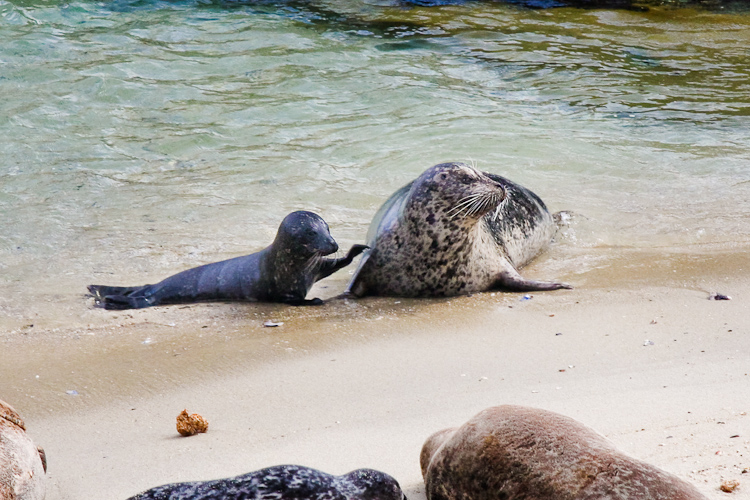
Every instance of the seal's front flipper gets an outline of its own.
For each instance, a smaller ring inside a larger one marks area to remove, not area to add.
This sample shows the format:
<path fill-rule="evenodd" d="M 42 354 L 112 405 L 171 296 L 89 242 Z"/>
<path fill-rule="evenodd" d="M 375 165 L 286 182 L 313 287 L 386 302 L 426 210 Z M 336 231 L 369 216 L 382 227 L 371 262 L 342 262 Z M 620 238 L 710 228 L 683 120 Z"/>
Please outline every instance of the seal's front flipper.
<path fill-rule="evenodd" d="M 562 289 L 573 289 L 570 285 L 563 283 L 545 282 L 541 281 L 527 280 L 522 277 L 515 271 L 511 272 L 507 271 L 500 274 L 497 279 L 493 288 L 508 291 L 517 292 L 540 291 L 548 291 Z"/>
<path fill-rule="evenodd" d="M 354 244 L 350 249 L 346 257 L 346 259 L 352 260 L 352 259 L 371 247 L 367 246 L 369 245 L 358 244 Z"/>
<path fill-rule="evenodd" d="M 338 270 L 350 264 L 354 258 L 369 248 L 367 245 L 355 244 L 350 249 L 345 257 L 337 259 L 327 259 L 323 261 L 319 271 L 316 280 L 317 281 L 326 277 L 332 274 Z"/>

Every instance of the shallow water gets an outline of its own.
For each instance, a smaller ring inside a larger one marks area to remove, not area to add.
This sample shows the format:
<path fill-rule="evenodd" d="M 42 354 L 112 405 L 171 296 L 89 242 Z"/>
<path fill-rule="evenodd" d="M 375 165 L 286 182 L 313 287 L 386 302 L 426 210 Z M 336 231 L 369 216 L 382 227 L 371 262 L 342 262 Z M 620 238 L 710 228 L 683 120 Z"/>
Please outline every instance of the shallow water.
<path fill-rule="evenodd" d="M 314 3 L 77 2 L 0 0 L 0 308 L 3 331 L 30 323 L 62 326 L 87 321 L 86 283 L 129 284 L 149 283 L 188 267 L 256 251 L 270 242 L 281 219 L 291 210 L 309 209 L 325 217 L 342 248 L 363 240 L 372 215 L 389 194 L 432 164 L 452 160 L 474 160 L 481 169 L 505 175 L 539 193 L 552 210 L 569 210 L 576 214 L 537 273 L 549 278 L 570 280 L 586 270 L 617 265 L 623 251 L 650 256 L 663 252 L 730 251 L 750 246 L 750 13 L 657 8 L 644 12 L 572 9 L 531 10 L 507 4 L 485 3 L 408 8 L 340 0 Z M 343 287 L 345 274 L 332 282 Z"/>

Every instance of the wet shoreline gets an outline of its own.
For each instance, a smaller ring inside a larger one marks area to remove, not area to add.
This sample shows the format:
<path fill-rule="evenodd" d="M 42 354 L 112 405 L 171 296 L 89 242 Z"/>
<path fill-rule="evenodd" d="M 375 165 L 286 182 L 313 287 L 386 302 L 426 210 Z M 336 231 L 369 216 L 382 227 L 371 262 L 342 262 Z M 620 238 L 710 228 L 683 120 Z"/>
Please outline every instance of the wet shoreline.
<path fill-rule="evenodd" d="M 325 305 L 318 307 L 292 307 L 276 304 L 214 303 L 168 306 L 126 311 L 110 311 L 94 308 L 92 299 L 81 296 L 75 302 L 73 313 L 81 318 L 77 324 L 63 325 L 64 318 L 56 318 L 54 327 L 44 327 L 45 320 L 5 329 L 0 335 L 3 348 L 0 357 L 0 366 L 6 367 L 2 387 L 5 397 L 25 400 L 31 415 L 43 415 L 50 411 L 74 411 L 79 398 L 94 406 L 105 405 L 120 397 L 129 397 L 134 390 L 150 394 L 184 383 L 189 384 L 216 376 L 243 372 L 245 366 L 263 365 L 343 346 L 362 345 L 380 337 L 398 338 L 403 321 L 420 329 L 448 310 L 450 320 L 471 323 L 474 318 L 483 316 L 486 307 L 514 309 L 523 305 L 524 294 L 496 292 L 442 299 L 369 298 L 354 300 L 334 299 L 342 289 L 353 266 L 317 284 L 309 295 L 328 299 Z M 749 276 L 750 247 L 712 252 L 690 249 L 677 253 L 620 252 L 617 259 L 610 254 L 606 267 L 592 267 L 583 273 L 561 268 L 552 255 L 544 255 L 522 273 L 540 279 L 550 276 L 573 283 L 575 290 L 533 293 L 535 302 L 544 301 L 570 306 L 579 294 L 601 296 L 614 292 L 638 294 L 639 289 L 657 287 L 688 291 L 707 300 L 711 293 L 733 294 L 731 282 Z M 267 320 L 284 324 L 275 328 L 263 327 Z M 395 329 L 382 333 L 382 324 L 390 324 Z M 67 391 L 76 391 L 74 398 Z"/>

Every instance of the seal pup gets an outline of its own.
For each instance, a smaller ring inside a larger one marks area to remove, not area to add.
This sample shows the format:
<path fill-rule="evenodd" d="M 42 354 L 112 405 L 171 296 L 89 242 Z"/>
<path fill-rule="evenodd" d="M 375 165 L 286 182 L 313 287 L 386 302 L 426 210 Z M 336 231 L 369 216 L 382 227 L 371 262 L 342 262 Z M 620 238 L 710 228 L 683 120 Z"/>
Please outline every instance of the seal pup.
<path fill-rule="evenodd" d="M 359 469 L 340 476 L 335 476 L 310 468 L 294 465 L 280 465 L 259 470 L 235 477 L 210 481 L 177 483 L 157 487 L 136 495 L 128 500 L 251 500 L 407 500 L 397 481 L 387 474 L 372 469 Z"/>
<path fill-rule="evenodd" d="M 42 500 L 45 495 L 44 475 L 46 471 L 46 458 L 43 448 L 35 446 L 25 431 L 25 423 L 15 409 L 4 401 L 0 400 L 0 500 Z"/>
<path fill-rule="evenodd" d="M 527 280 L 521 277 L 517 270 L 529 262 L 550 243 L 556 230 L 555 222 L 540 198 L 529 190 L 501 176 L 482 172 L 464 163 L 442 163 L 429 168 L 415 180 L 394 193 L 380 208 L 371 223 L 367 238 L 370 249 L 366 251 L 347 289 L 346 295 L 358 297 L 372 295 L 416 297 L 462 295 L 494 289 L 510 291 L 536 291 L 572 288 L 566 284 Z"/>
<path fill-rule="evenodd" d="M 548 411 L 522 406 L 504 405 L 484 410 L 460 427 L 441 431 L 428 438 L 422 449 L 420 460 L 428 500 L 708 500 L 695 487 L 667 472 L 622 453 L 605 437 L 571 418 Z"/>
<path fill-rule="evenodd" d="M 278 302 L 293 305 L 318 305 L 323 303 L 318 297 L 307 301 L 305 297 L 314 283 L 351 263 L 354 258 L 368 247 L 354 244 L 344 258 L 326 259 L 322 257 L 338 251 L 338 245 L 331 236 L 326 222 L 319 215 L 305 211 L 296 211 L 286 216 L 280 226 L 274 241 L 271 245 L 256 253 L 189 269 L 167 278 L 157 284 L 132 287 L 89 285 L 88 289 L 94 297 L 96 305 L 115 310 L 144 308 L 150 306 L 208 301 L 251 301 Z"/>

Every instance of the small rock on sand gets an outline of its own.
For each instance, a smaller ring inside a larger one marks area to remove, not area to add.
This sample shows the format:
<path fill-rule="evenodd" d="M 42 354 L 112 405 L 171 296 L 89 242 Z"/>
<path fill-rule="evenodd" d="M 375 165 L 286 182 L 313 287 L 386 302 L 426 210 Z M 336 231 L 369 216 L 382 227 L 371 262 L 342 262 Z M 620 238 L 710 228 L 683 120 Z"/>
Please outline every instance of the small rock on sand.
<path fill-rule="evenodd" d="M 176 430 L 183 436 L 191 436 L 198 433 L 205 433 L 208 428 L 208 421 L 200 415 L 196 413 L 190 415 L 185 408 L 177 417 L 176 422 Z"/>

